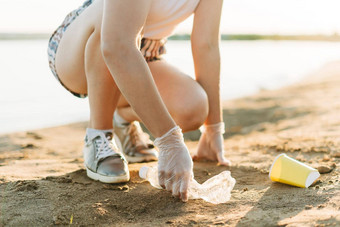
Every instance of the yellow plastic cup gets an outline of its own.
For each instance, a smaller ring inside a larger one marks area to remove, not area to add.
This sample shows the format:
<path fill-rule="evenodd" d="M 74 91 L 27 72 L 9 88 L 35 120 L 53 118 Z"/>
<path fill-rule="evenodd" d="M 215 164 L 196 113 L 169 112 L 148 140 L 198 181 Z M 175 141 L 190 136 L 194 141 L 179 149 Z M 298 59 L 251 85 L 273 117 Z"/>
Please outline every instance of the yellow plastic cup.
<path fill-rule="evenodd" d="M 315 169 L 309 166 L 290 157 L 283 153 L 279 155 L 275 158 L 270 170 L 269 174 L 269 178 L 274 181 L 291 185 L 304 188 L 308 188 L 316 179 L 320 177 L 319 172 Z"/>

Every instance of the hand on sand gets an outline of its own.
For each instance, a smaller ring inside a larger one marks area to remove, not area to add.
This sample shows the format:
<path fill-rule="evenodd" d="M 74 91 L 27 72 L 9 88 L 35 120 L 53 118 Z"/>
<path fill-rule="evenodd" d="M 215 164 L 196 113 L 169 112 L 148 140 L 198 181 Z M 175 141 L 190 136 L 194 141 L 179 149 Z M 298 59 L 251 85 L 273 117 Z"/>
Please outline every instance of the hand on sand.
<path fill-rule="evenodd" d="M 219 165 L 230 166 L 231 162 L 224 157 L 225 150 L 224 149 L 224 142 L 223 138 L 224 128 L 224 124 L 223 122 L 211 125 L 207 125 L 202 129 L 201 130 L 202 134 L 199 141 L 198 146 L 197 153 L 193 156 L 193 160 L 199 160 L 218 161 Z"/>
<path fill-rule="evenodd" d="M 164 188 L 169 191 L 171 191 L 173 196 L 179 197 L 182 201 L 186 202 L 188 199 L 188 190 L 190 181 L 193 177 L 193 163 L 188 150 L 184 142 L 183 135 L 180 128 L 177 126 L 164 135 L 156 139 L 154 143 L 159 148 L 158 167 L 159 184 Z"/>

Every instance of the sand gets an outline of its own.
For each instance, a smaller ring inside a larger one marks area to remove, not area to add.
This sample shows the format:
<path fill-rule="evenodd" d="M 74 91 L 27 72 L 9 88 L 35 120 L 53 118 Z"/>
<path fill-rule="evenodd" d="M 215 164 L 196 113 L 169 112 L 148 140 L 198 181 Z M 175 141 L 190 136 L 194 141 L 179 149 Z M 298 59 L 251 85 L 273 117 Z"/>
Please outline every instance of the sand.
<path fill-rule="evenodd" d="M 0 226 L 33 226 L 72 225 L 81 226 L 212 226 L 216 225 L 227 226 L 340 226 L 340 196 L 339 175 L 340 145 L 340 62 L 333 62 L 307 77 L 299 83 L 273 91 L 262 91 L 258 94 L 224 103 L 224 117 L 228 130 L 225 139 L 226 155 L 233 162 L 230 168 L 207 162 L 195 162 L 194 167 L 195 178 L 201 182 L 225 170 L 230 170 L 237 182 L 233 191 L 231 200 L 224 204 L 215 205 L 199 200 L 193 200 L 183 203 L 170 195 L 167 191 L 155 189 L 138 177 L 138 169 L 144 165 L 155 165 L 156 163 L 130 164 L 131 182 L 116 185 L 99 183 L 88 179 L 82 164 L 82 142 L 86 126 L 85 122 L 38 130 L 0 135 Z M 282 152 L 324 172 L 316 183 L 307 189 L 271 182 L 267 174 L 273 159 Z M 198 142 L 193 140 L 198 138 L 199 132 L 186 133 L 187 144 L 191 152 L 195 151 Z"/>

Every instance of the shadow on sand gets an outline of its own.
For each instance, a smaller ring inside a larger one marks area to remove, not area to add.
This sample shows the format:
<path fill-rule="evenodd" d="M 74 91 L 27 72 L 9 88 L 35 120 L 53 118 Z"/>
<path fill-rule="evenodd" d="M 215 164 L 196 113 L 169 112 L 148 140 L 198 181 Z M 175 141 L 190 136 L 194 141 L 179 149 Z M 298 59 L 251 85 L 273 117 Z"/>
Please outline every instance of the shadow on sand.
<path fill-rule="evenodd" d="M 278 183 L 272 183 L 268 189 L 252 209 L 246 213 L 246 215 L 240 219 L 236 226 L 284 226 L 287 224 L 281 224 L 280 221 L 295 216 L 304 210 L 310 209 L 326 202 L 330 199 L 326 196 L 319 195 L 317 190 L 313 187 L 307 189 L 295 187 Z"/>

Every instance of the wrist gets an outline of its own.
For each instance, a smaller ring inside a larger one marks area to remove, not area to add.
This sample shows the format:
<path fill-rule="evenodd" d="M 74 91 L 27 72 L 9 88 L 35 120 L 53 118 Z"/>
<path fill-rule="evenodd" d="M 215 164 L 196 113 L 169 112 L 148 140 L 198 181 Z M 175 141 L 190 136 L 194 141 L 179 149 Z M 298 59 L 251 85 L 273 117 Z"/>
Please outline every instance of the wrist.
<path fill-rule="evenodd" d="M 210 101 L 211 105 L 209 105 L 209 112 L 207 117 L 204 123 L 205 125 L 209 125 L 216 124 L 222 122 L 223 122 L 222 110 L 221 110 L 220 106 L 213 105 Z"/>
<path fill-rule="evenodd" d="M 222 134 L 222 136 L 225 132 L 225 123 L 222 121 L 217 123 L 211 124 L 206 124 L 200 127 L 201 134 L 202 133 L 216 134 L 214 133 Z"/>
<path fill-rule="evenodd" d="M 177 125 L 171 129 L 163 135 L 155 139 L 154 143 L 159 149 L 160 154 L 166 152 L 170 151 L 176 144 L 184 144 L 184 140 L 181 128 Z"/>
<path fill-rule="evenodd" d="M 204 125 L 210 125 L 217 124 L 221 122 L 223 122 L 222 115 L 223 114 L 209 114 L 204 123 Z"/>

